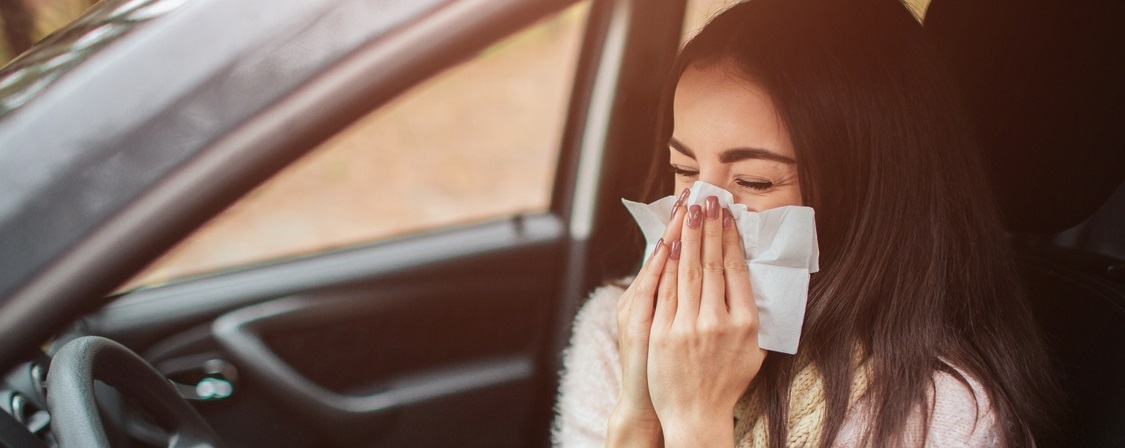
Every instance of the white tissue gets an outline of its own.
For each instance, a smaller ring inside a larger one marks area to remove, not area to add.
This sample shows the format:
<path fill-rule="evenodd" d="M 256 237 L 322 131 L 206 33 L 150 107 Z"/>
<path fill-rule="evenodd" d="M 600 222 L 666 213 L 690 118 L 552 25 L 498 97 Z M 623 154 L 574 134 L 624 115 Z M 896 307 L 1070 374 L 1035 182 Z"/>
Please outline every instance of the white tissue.
<path fill-rule="evenodd" d="M 749 269 L 752 288 L 759 315 L 759 346 L 764 349 L 793 355 L 797 351 L 807 298 L 810 274 L 818 271 L 818 249 L 813 208 L 799 206 L 786 206 L 759 212 L 748 211 L 746 205 L 734 203 L 732 194 L 724 189 L 698 180 L 693 186 L 685 206 L 702 205 L 707 197 L 716 196 L 721 207 L 729 209 L 742 240 L 745 257 Z M 669 196 L 647 205 L 627 200 L 622 201 L 640 227 L 646 239 L 645 260 L 649 257 L 671 218 L 670 214 L 677 197 Z"/>

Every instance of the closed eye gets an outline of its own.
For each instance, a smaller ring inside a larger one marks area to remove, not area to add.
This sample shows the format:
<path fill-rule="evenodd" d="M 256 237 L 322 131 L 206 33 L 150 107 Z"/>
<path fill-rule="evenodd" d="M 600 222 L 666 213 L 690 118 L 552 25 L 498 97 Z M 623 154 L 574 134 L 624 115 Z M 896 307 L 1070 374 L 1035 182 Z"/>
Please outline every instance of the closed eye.
<path fill-rule="evenodd" d="M 670 170 L 673 174 L 678 176 L 682 176 L 686 178 L 694 178 L 698 176 L 699 172 L 697 171 L 689 170 L 675 165 L 671 165 Z"/>
<path fill-rule="evenodd" d="M 736 184 L 742 187 L 749 188 L 754 190 L 763 191 L 773 187 L 773 183 L 769 181 L 753 180 L 748 180 L 736 179 Z"/>

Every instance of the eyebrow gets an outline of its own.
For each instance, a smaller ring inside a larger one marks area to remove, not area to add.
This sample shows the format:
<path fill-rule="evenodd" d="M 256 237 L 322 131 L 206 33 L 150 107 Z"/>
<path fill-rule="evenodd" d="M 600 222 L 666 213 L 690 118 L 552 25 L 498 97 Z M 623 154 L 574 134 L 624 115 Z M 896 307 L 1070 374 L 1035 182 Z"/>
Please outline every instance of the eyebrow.
<path fill-rule="evenodd" d="M 761 159 L 774 161 L 789 164 L 796 164 L 795 160 L 791 158 L 763 148 L 744 147 L 727 149 L 720 153 L 719 158 L 720 162 L 725 163 L 729 163 L 749 159 Z M 693 159 L 696 159 L 694 152 L 684 144 L 673 137 L 669 142 L 669 146 L 673 149 Z"/>

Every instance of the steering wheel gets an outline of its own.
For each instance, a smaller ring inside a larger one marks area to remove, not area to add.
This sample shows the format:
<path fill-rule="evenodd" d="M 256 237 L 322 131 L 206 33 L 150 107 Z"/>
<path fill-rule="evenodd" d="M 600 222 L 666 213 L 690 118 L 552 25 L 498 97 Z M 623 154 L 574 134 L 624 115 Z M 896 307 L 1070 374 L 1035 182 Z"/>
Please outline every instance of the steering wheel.
<path fill-rule="evenodd" d="M 142 358 L 126 347 L 112 340 L 95 336 L 86 336 L 68 342 L 53 357 L 47 380 L 47 405 L 52 418 L 51 429 L 62 448 L 81 447 L 110 447 L 109 439 L 100 417 L 94 394 L 94 381 L 99 380 L 115 388 L 123 395 L 131 399 L 151 415 L 157 424 L 167 431 L 169 448 L 198 448 L 222 446 L 217 435 L 196 411 L 175 390 L 168 380 Z"/>

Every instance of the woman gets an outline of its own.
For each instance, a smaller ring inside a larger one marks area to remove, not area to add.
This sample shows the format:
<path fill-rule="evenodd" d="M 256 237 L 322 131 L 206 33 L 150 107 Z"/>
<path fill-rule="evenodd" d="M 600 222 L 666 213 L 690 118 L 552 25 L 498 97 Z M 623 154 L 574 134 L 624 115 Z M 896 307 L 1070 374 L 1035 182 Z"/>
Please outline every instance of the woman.
<path fill-rule="evenodd" d="M 658 141 L 667 143 L 654 163 L 657 193 L 679 192 L 698 179 L 725 188 L 753 212 L 786 205 L 807 205 L 816 210 L 821 270 L 811 278 L 800 348 L 796 356 L 764 352 L 757 347 L 757 308 L 727 213 L 713 204 L 677 208 L 662 242 L 627 289 L 609 285 L 596 291 L 578 314 L 561 384 L 555 439 L 562 446 L 1028 446 L 1050 444 L 1057 389 L 1018 283 L 965 114 L 913 16 L 895 0 L 749 0 L 720 14 L 683 48 L 666 91 Z"/>

